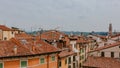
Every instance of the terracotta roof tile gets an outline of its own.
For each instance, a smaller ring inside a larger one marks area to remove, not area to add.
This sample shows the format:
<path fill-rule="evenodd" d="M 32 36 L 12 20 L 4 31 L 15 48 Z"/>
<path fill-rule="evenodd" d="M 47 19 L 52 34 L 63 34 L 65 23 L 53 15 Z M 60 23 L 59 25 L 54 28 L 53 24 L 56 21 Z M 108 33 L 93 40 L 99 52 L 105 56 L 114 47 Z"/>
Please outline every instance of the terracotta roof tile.
<path fill-rule="evenodd" d="M 112 35 L 111 38 L 119 37 L 120 35 L 120 34 L 115 34 L 117 35 Z"/>
<path fill-rule="evenodd" d="M 74 55 L 76 53 L 72 51 L 61 51 L 59 55 L 60 58 L 65 57 L 72 55 Z"/>
<path fill-rule="evenodd" d="M 43 54 L 56 52 L 60 52 L 60 50 L 49 44 L 41 40 L 35 40 L 34 42 L 34 40 L 30 38 L 31 39 L 18 39 L 12 38 L 11 40 L 7 41 L 0 41 L 0 58 L 4 57 L 19 56 L 35 55 L 39 54 Z M 14 48 L 16 45 L 17 49 L 17 53 L 15 55 L 14 51 Z"/>
<path fill-rule="evenodd" d="M 25 46 L 17 45 L 18 44 L 11 42 L 13 41 L 0 41 L 0 57 L 14 56 L 26 55 L 31 54 L 29 50 L 24 47 Z M 17 48 L 17 54 L 14 53 L 14 50 L 13 52 L 15 45 Z"/>
<path fill-rule="evenodd" d="M 4 25 L 0 25 L 0 29 L 4 31 L 11 31 L 13 30 L 9 28 Z"/>
<path fill-rule="evenodd" d="M 83 66 L 93 67 L 100 68 L 120 68 L 120 61 L 117 60 L 113 58 L 101 57 L 95 57 L 89 56 L 85 63 L 84 62 Z"/>
<path fill-rule="evenodd" d="M 61 32 L 54 30 L 51 30 L 44 32 L 41 34 L 41 36 L 42 39 L 51 40 L 59 40 L 59 39 L 61 35 L 64 36 L 65 36 L 65 34 Z"/>
<path fill-rule="evenodd" d="M 21 39 L 22 38 L 33 38 L 33 36 L 25 33 L 21 33 L 19 34 L 15 34 L 15 38 Z"/>

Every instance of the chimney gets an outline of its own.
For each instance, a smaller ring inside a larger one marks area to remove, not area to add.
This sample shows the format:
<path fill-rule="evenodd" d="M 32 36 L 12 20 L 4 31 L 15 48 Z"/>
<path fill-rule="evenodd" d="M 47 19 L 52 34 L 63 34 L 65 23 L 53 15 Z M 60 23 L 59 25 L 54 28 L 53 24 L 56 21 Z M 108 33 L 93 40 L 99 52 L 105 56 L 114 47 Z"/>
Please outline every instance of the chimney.
<path fill-rule="evenodd" d="M 36 44 L 36 40 L 35 39 L 33 43 L 34 43 L 35 46 Z"/>
<path fill-rule="evenodd" d="M 13 46 L 15 47 L 13 48 L 14 54 L 17 54 L 17 46 Z"/>
<path fill-rule="evenodd" d="M 36 39 L 34 39 L 32 47 L 32 51 L 35 51 Z"/>
<path fill-rule="evenodd" d="M 32 46 L 32 51 L 35 51 L 35 45 Z"/>

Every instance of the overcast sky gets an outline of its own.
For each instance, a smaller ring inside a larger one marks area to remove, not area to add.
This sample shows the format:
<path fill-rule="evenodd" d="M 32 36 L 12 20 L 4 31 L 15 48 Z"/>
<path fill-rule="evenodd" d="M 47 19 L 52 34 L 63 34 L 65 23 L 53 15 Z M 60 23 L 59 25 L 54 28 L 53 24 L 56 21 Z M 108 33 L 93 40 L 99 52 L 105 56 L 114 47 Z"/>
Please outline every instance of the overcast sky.
<path fill-rule="evenodd" d="M 31 28 L 34 30 L 39 30 L 37 29 L 41 27 L 44 29 L 54 29 L 58 27 L 59 27 L 59 30 L 76 31 L 108 31 L 108 24 L 111 22 L 113 25 L 114 30 L 119 31 L 120 31 L 120 0 L 0 0 L 0 24 L 4 24 L 11 27 L 12 26 L 18 27 L 27 30 L 27 31 L 32 29 Z"/>

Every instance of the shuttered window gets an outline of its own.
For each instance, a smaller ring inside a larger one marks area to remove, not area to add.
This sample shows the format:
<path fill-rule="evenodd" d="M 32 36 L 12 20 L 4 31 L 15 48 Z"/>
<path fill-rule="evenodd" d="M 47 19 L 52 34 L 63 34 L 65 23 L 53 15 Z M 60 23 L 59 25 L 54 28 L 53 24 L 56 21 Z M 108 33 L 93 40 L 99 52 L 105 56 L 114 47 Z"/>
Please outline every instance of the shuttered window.
<path fill-rule="evenodd" d="M 21 61 L 21 68 L 27 68 L 27 61 Z"/>
<path fill-rule="evenodd" d="M 52 61 L 55 61 L 55 56 L 53 56 L 51 57 Z"/>
<path fill-rule="evenodd" d="M 45 59 L 44 58 L 40 58 L 40 62 L 41 64 L 45 63 Z"/>
<path fill-rule="evenodd" d="M 0 68 L 3 68 L 3 63 L 0 63 Z"/>

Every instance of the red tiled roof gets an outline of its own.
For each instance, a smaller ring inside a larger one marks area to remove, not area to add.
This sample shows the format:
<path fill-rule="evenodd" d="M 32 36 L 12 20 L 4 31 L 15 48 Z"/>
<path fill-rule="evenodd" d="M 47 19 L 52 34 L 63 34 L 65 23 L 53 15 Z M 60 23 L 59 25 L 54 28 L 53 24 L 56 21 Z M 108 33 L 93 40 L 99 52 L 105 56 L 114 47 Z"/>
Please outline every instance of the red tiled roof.
<path fill-rule="evenodd" d="M 72 55 L 74 55 L 76 53 L 72 51 L 61 51 L 59 55 L 60 58 L 65 57 Z"/>
<path fill-rule="evenodd" d="M 9 28 L 4 25 L 0 25 L 0 29 L 4 31 L 11 31 L 13 30 Z"/>
<path fill-rule="evenodd" d="M 116 34 L 118 35 L 112 35 L 111 38 L 119 37 L 120 35 L 120 34 Z"/>
<path fill-rule="evenodd" d="M 21 33 L 19 34 L 15 34 L 15 38 L 21 39 L 22 38 L 33 38 L 33 36 L 25 33 Z"/>
<path fill-rule="evenodd" d="M 81 39 L 77 40 L 77 43 L 88 43 L 90 41 L 86 40 Z"/>
<path fill-rule="evenodd" d="M 18 44 L 11 42 L 13 41 L 0 41 L 0 57 L 16 56 L 25 55 L 31 54 L 29 50 L 24 47 L 25 46 L 17 45 Z M 13 50 L 15 46 L 17 47 L 17 51 L 18 51 L 16 55 Z"/>
<path fill-rule="evenodd" d="M 83 66 L 90 67 L 103 68 L 120 68 L 120 61 L 117 60 L 113 58 L 101 57 L 95 57 L 89 56 L 85 63 L 84 62 Z"/>
<path fill-rule="evenodd" d="M 21 40 L 23 39 L 18 39 L 12 38 L 11 40 L 7 41 L 0 41 L 0 58 L 3 57 L 19 56 L 36 55 L 43 54 L 56 52 L 60 52 L 60 50 L 49 44 L 41 40 L 37 40 L 35 41 L 32 39 L 25 39 Z M 13 50 L 16 45 L 17 49 L 17 53 L 15 54 Z"/>
<path fill-rule="evenodd" d="M 77 43 L 89 43 L 91 41 L 89 39 L 84 36 L 78 36 L 77 39 Z"/>
<path fill-rule="evenodd" d="M 40 48 L 44 50 L 43 52 L 54 52 L 59 51 L 59 49 L 45 42 L 46 41 L 38 40 L 40 41 L 36 41 L 37 48 Z M 42 46 L 39 46 L 40 45 Z"/>
<path fill-rule="evenodd" d="M 51 40 L 59 40 L 59 39 L 61 35 L 64 36 L 65 36 L 65 34 L 61 32 L 54 30 L 51 30 L 44 32 L 41 34 L 41 36 L 42 39 Z"/>
<path fill-rule="evenodd" d="M 101 50 L 113 47 L 118 46 L 120 45 L 120 42 L 116 42 L 118 43 L 109 44 L 111 45 L 106 45 L 102 47 L 97 48 L 94 50 L 89 52 L 91 52 L 97 51 Z"/>
<path fill-rule="evenodd" d="M 104 39 L 108 38 L 106 36 L 98 35 L 93 35 L 100 38 Z"/>

